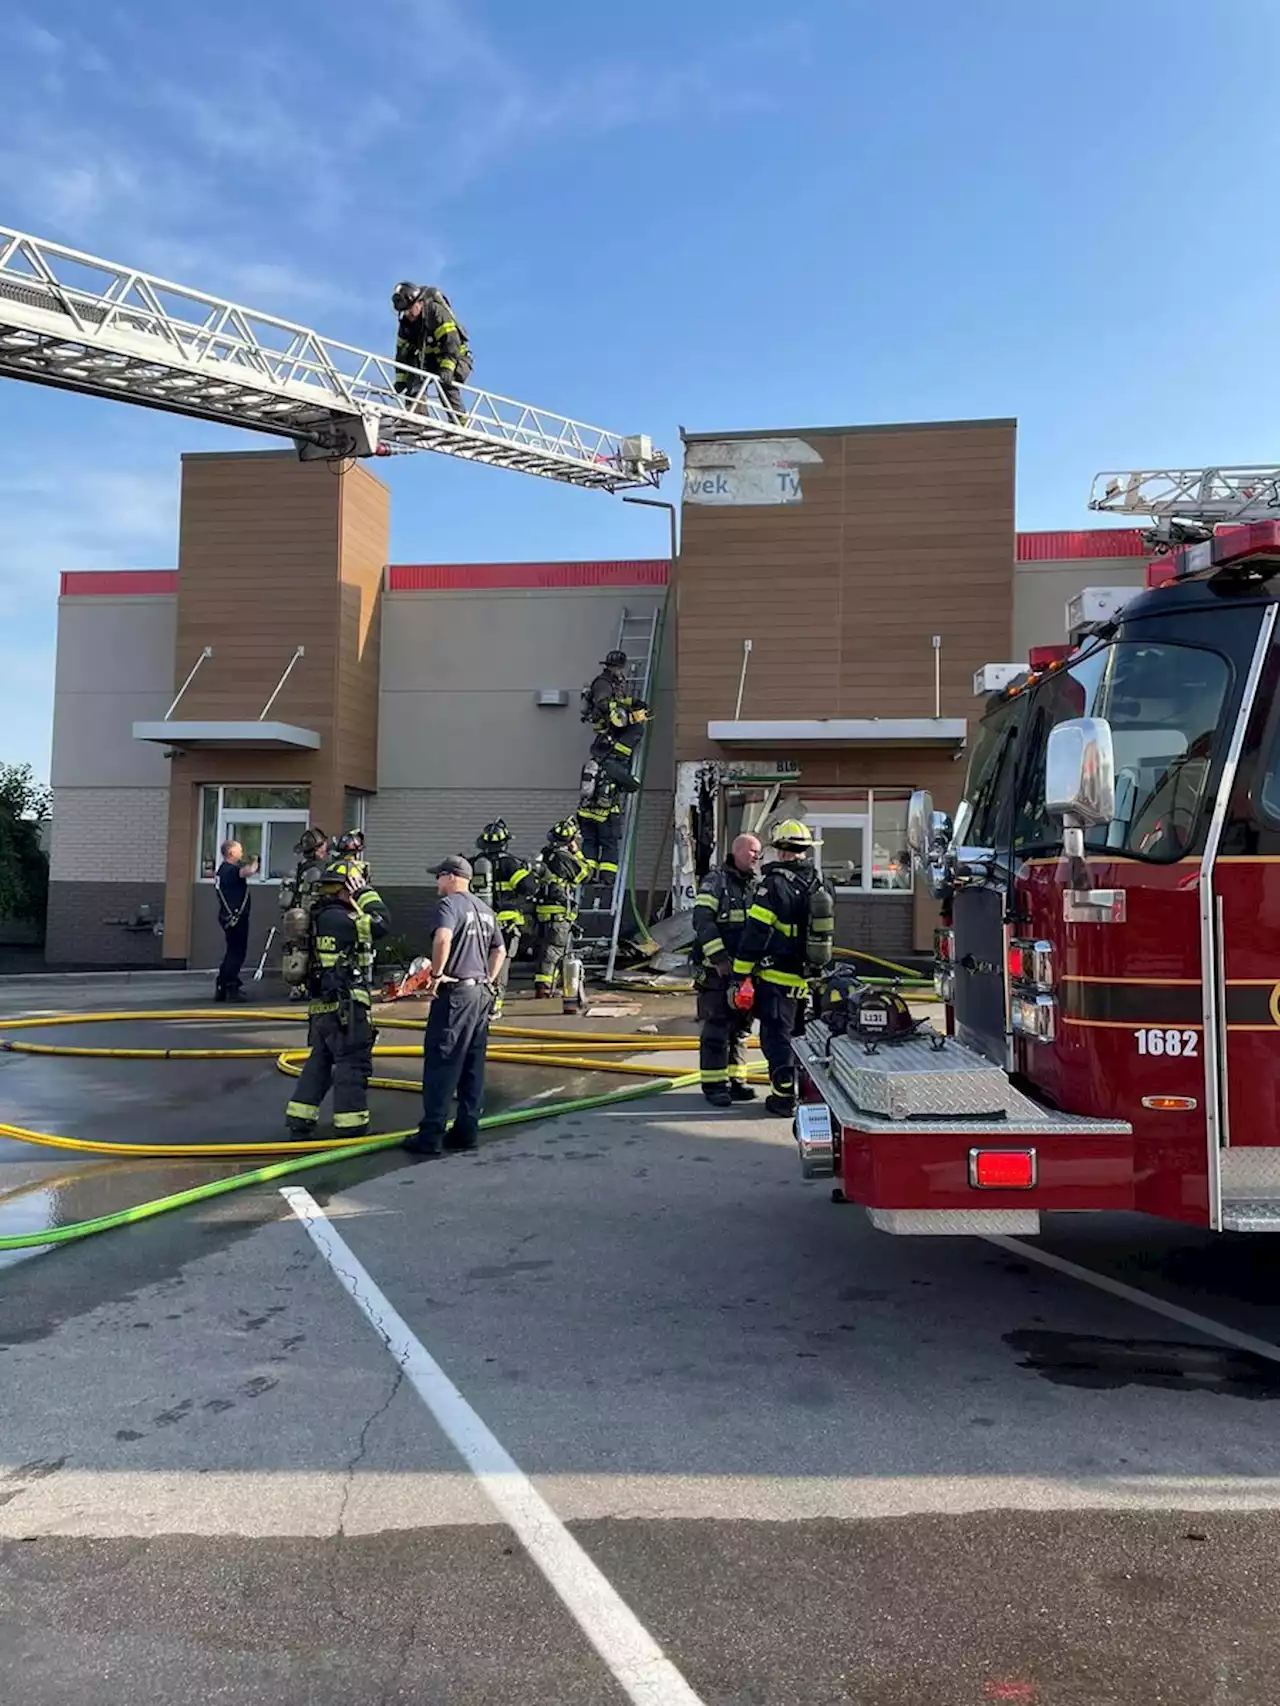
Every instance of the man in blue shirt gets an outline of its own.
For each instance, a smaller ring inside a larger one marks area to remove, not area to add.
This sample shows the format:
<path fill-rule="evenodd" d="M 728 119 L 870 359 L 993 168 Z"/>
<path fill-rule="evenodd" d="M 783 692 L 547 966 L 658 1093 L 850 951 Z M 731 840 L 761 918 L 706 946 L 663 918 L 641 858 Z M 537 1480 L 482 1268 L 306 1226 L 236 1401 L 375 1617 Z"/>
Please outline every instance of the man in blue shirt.
<path fill-rule="evenodd" d="M 259 870 L 257 859 L 245 859 L 242 845 L 237 841 L 227 841 L 221 845 L 221 861 L 214 879 L 219 908 L 218 917 L 225 941 L 225 952 L 217 974 L 215 1002 L 243 1002 L 246 998 L 241 987 L 240 974 L 247 951 L 250 919 L 250 895 L 247 880 Z"/>
<path fill-rule="evenodd" d="M 489 1024 L 495 998 L 496 980 L 506 957 L 501 931 L 493 910 L 469 892 L 473 869 L 468 860 L 452 855 L 435 868 L 439 898 L 432 921 L 430 1007 L 424 1037 L 423 1112 L 418 1131 L 403 1147 L 421 1158 L 476 1149 L 478 1141 Z M 449 1113 L 456 1094 L 457 1112 L 451 1129 L 447 1129 Z"/>

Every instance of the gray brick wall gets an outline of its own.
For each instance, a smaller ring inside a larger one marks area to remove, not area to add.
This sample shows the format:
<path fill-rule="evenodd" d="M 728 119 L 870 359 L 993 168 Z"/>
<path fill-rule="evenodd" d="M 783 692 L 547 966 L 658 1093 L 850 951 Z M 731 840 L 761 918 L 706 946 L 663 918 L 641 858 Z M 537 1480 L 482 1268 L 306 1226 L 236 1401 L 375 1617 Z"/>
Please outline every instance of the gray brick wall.
<path fill-rule="evenodd" d="M 54 789 L 50 854 L 51 879 L 56 882 L 98 884 L 102 882 L 165 882 L 169 799 L 168 787 L 132 788 L 59 787 Z"/>
<path fill-rule="evenodd" d="M 863 949 L 892 959 L 912 952 L 914 904 L 911 894 L 885 894 L 872 896 L 837 896 L 835 938 L 838 946 Z"/>
<path fill-rule="evenodd" d="M 45 957 L 48 964 L 110 969 L 161 966 L 163 954 L 163 941 L 149 932 L 128 930 L 112 920 L 131 919 L 139 905 L 149 905 L 155 918 L 163 916 L 165 897 L 164 882 L 84 882 L 50 881 Z"/>

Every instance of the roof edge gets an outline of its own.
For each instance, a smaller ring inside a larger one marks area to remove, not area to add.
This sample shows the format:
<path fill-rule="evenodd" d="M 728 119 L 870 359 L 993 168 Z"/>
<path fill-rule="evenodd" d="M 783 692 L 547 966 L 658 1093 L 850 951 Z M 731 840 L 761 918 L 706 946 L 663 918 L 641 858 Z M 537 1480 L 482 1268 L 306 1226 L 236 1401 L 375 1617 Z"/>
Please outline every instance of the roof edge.
<path fill-rule="evenodd" d="M 1004 427 L 1017 428 L 1017 417 L 993 417 L 987 418 L 817 426 L 803 427 L 780 427 L 765 429 L 690 432 L 681 427 L 680 435 L 682 443 L 733 441 L 786 437 L 849 436 L 865 434 Z"/>

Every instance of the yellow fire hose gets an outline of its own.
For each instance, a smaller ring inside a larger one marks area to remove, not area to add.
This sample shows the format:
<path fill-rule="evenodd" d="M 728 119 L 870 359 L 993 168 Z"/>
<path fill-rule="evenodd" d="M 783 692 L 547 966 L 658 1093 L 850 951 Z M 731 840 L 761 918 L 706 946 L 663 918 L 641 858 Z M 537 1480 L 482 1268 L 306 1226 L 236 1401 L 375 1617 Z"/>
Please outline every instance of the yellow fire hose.
<path fill-rule="evenodd" d="M 48 1149 L 124 1160 L 282 1158 L 271 1164 L 90 1220 L 0 1239 L 0 1251 L 40 1248 L 65 1243 L 321 1164 L 337 1156 L 351 1157 L 389 1148 L 411 1135 L 413 1128 L 371 1136 L 268 1143 L 167 1144 L 112 1143 L 66 1137 L 0 1121 L 0 1136 Z M 559 1031 L 526 1027 L 494 1026 L 490 1035 L 504 1040 L 487 1051 L 488 1060 L 539 1065 L 564 1070 L 629 1074 L 645 1080 L 637 1086 L 513 1110 L 481 1119 L 483 1128 L 500 1127 L 606 1105 L 700 1082 L 698 1071 L 672 1075 L 667 1069 L 616 1056 L 698 1049 L 697 1037 Z M 0 1040 L 0 1050 L 36 1056 L 144 1060 L 213 1060 L 274 1058 L 280 1072 L 299 1077 L 307 1050 L 255 1045 L 231 1048 L 113 1048 Z M 149 1021 L 170 1022 L 249 1020 L 294 1024 L 305 1023 L 307 1015 L 293 1011 L 220 1008 L 47 1015 L 0 1021 L 0 1030 L 10 1031 L 78 1024 Z M 373 1053 L 384 1058 L 422 1058 L 421 1044 L 376 1046 Z M 415 1080 L 375 1077 L 369 1081 L 373 1087 L 418 1093 Z M 420 1031 L 422 1018 L 379 1017 L 379 1027 Z M 0 1195 L 1 1202 L 59 1183 L 46 1179 Z"/>

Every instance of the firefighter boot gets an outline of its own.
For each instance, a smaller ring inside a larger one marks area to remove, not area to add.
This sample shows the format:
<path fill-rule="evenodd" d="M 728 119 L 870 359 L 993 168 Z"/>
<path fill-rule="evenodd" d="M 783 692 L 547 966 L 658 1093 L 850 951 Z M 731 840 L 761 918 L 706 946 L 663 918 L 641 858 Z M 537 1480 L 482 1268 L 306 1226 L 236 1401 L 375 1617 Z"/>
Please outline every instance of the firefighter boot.
<path fill-rule="evenodd" d="M 704 1087 L 704 1098 L 710 1106 L 720 1109 L 729 1108 L 732 1104 L 731 1092 L 725 1084 L 717 1084 Z"/>
<path fill-rule="evenodd" d="M 773 1115 L 790 1119 L 794 1117 L 795 1111 L 794 1095 L 785 1095 L 772 1091 L 765 1098 L 765 1108 L 767 1112 Z"/>
<path fill-rule="evenodd" d="M 736 1079 L 731 1079 L 729 1083 L 729 1094 L 732 1102 L 754 1102 L 757 1098 L 757 1092 L 751 1085 Z"/>

